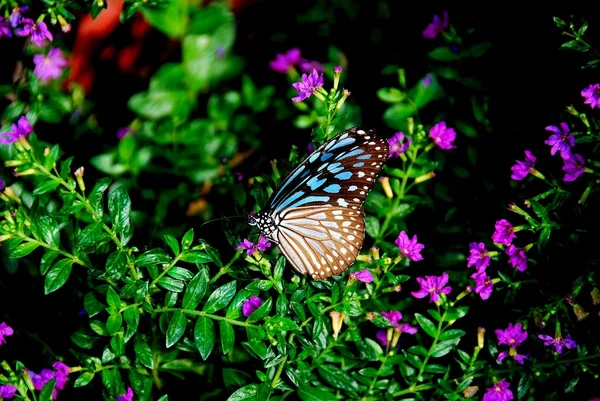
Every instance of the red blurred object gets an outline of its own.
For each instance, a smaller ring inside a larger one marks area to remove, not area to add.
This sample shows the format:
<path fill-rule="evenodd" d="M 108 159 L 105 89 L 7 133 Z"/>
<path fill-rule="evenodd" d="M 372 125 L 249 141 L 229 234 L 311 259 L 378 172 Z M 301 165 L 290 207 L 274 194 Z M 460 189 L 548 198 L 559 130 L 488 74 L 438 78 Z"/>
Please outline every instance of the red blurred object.
<path fill-rule="evenodd" d="M 119 16 L 123 6 L 123 0 L 106 0 L 108 8 L 102 11 L 96 19 L 92 19 L 91 15 L 87 14 L 79 18 L 75 41 L 70 61 L 71 71 L 65 83 L 74 82 L 81 84 L 87 93 L 91 91 L 96 73 L 94 61 L 98 59 L 105 60 L 116 59 L 116 63 L 120 71 L 124 74 L 144 75 L 150 71 L 151 66 L 138 66 L 138 61 L 144 51 L 144 38 L 153 29 L 144 19 L 141 13 L 135 13 L 128 22 L 131 43 L 120 47 L 118 43 L 109 43 L 108 37 L 119 27 Z M 160 59 L 164 59 L 178 44 L 170 40 L 162 50 L 154 47 L 145 50 L 158 54 Z M 231 0 L 230 4 L 233 12 L 237 14 L 245 7 L 260 0 Z"/>

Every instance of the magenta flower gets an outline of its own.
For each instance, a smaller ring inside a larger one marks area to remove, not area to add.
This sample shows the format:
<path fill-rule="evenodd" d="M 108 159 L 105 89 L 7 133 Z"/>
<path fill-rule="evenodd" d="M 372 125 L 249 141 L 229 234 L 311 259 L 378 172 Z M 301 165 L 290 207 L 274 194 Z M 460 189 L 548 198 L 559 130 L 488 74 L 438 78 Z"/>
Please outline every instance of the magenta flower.
<path fill-rule="evenodd" d="M 2 178 L 0 176 L 0 191 L 1 191 L 5 188 L 5 184 Z"/>
<path fill-rule="evenodd" d="M 493 283 L 489 276 L 486 275 L 485 271 L 479 271 L 470 276 L 475 282 L 475 288 L 472 290 L 477 294 L 479 294 L 482 300 L 487 300 L 491 295 L 493 291 Z"/>
<path fill-rule="evenodd" d="M 127 135 L 135 135 L 135 131 L 133 130 L 129 127 L 122 127 L 118 129 L 116 133 L 116 137 L 120 140 L 122 139 Z"/>
<path fill-rule="evenodd" d="M 40 80 L 45 81 L 49 79 L 54 79 L 60 77 L 64 68 L 69 64 L 59 48 L 51 48 L 47 55 L 39 54 L 34 55 L 33 59 L 34 65 L 35 63 L 34 73 Z"/>
<path fill-rule="evenodd" d="M 2 17 L 0 15 L 0 39 L 4 36 L 8 37 L 12 37 L 12 34 L 10 21 L 6 20 Z"/>
<path fill-rule="evenodd" d="M 23 18 L 21 21 L 22 25 L 15 29 L 15 33 L 19 36 L 31 36 L 31 42 L 37 46 L 42 47 L 44 40 L 48 39 L 49 41 L 53 41 L 53 36 L 49 31 L 46 24 L 42 21 L 35 23 L 32 19 L 28 18 Z"/>
<path fill-rule="evenodd" d="M 421 82 L 421 85 L 424 87 L 428 87 L 433 81 L 433 77 L 429 74 L 425 76 Z"/>
<path fill-rule="evenodd" d="M 404 333 L 410 334 L 413 335 L 416 333 L 418 329 L 415 327 L 407 323 L 405 323 L 398 327 L 397 329 Z"/>
<path fill-rule="evenodd" d="M 449 294 L 451 290 L 451 287 L 445 286 L 448 282 L 448 274 L 444 272 L 441 276 L 425 276 L 425 278 L 415 278 L 421 287 L 419 291 L 410 293 L 417 298 L 423 298 L 429 295 L 430 297 L 430 302 L 438 302 L 440 294 Z"/>
<path fill-rule="evenodd" d="M 512 241 L 517 236 L 514 234 L 514 230 L 510 222 L 504 219 L 495 222 L 495 231 L 492 236 L 493 243 L 500 244 L 507 246 L 510 245 Z"/>
<path fill-rule="evenodd" d="M 117 396 L 117 401 L 132 401 L 134 395 L 133 390 L 129 387 L 128 386 L 126 393 Z"/>
<path fill-rule="evenodd" d="M 391 310 L 388 312 L 381 312 L 381 315 L 387 319 L 392 325 L 397 326 L 398 326 L 399 322 L 402 318 L 403 317 L 400 311 L 396 310 Z"/>
<path fill-rule="evenodd" d="M 350 276 L 364 283 L 368 283 L 373 282 L 374 278 L 371 272 L 367 269 L 361 271 L 350 273 Z"/>
<path fill-rule="evenodd" d="M 17 387 L 10 384 L 6 384 L 4 385 L 0 385 L 0 399 L 12 399 L 17 390 Z"/>
<path fill-rule="evenodd" d="M 521 273 L 527 269 L 527 259 L 526 254 L 524 250 L 513 245 L 509 245 L 505 252 L 509 257 L 509 262 L 513 267 L 518 269 Z"/>
<path fill-rule="evenodd" d="M 484 271 L 489 264 L 491 259 L 487 251 L 483 242 L 479 243 L 474 242 L 469 244 L 470 250 L 470 255 L 467 259 L 468 262 L 467 267 L 475 266 L 478 271 Z"/>
<path fill-rule="evenodd" d="M 62 391 L 65 387 L 69 373 L 69 367 L 61 361 L 58 361 L 53 364 L 53 368 L 55 369 L 56 373 L 56 387 Z"/>
<path fill-rule="evenodd" d="M 433 139 L 434 143 L 442 149 L 447 150 L 455 148 L 452 144 L 456 137 L 456 131 L 452 128 L 447 128 L 445 121 L 441 121 L 430 128 L 429 135 Z"/>
<path fill-rule="evenodd" d="M 584 104 L 589 104 L 592 109 L 600 107 L 600 84 L 595 84 L 590 85 L 582 90 L 581 94 L 585 99 Z"/>
<path fill-rule="evenodd" d="M 4 322 L 0 323 L 0 345 L 6 343 L 6 339 L 4 337 L 12 336 L 14 334 L 14 330 Z"/>
<path fill-rule="evenodd" d="M 313 69 L 310 75 L 303 74 L 300 82 L 292 83 L 293 88 L 298 91 L 298 96 L 291 99 L 295 102 L 299 102 L 304 100 L 312 95 L 317 89 L 317 88 L 322 87 L 324 83 L 323 78 L 323 74 L 318 74 L 316 69 Z"/>
<path fill-rule="evenodd" d="M 417 243 L 417 235 L 414 235 L 410 240 L 405 231 L 401 231 L 398 237 L 395 241 L 395 244 L 399 247 L 402 257 L 407 257 L 413 261 L 419 261 L 424 259 L 420 253 L 424 248 L 424 245 Z"/>
<path fill-rule="evenodd" d="M 502 380 L 486 390 L 486 394 L 483 397 L 483 401 L 509 401 L 514 399 L 513 393 L 509 390 L 510 383 L 504 380 Z"/>
<path fill-rule="evenodd" d="M 27 137 L 33 130 L 31 125 L 25 116 L 21 116 L 16 124 L 12 124 L 11 128 L 11 132 L 0 132 L 0 143 L 5 144 L 11 144 L 17 141 L 19 137 Z"/>
<path fill-rule="evenodd" d="M 323 73 L 324 69 L 322 64 L 317 61 L 307 60 L 304 59 L 300 61 L 299 66 L 301 71 L 305 73 L 309 73 L 310 72 L 314 69 L 319 73 Z"/>
<path fill-rule="evenodd" d="M 513 172 L 511 176 L 512 179 L 518 181 L 522 180 L 533 170 L 536 159 L 530 151 L 525 150 L 525 161 L 519 161 L 517 160 L 515 165 L 510 168 Z"/>
<path fill-rule="evenodd" d="M 53 400 L 57 398 L 57 389 L 64 389 L 67 381 L 67 377 L 69 373 L 69 367 L 62 362 L 58 361 L 52 365 L 55 370 L 48 369 L 44 369 L 38 374 L 31 371 L 29 373 L 32 382 L 36 390 L 41 391 L 46 383 L 52 379 L 56 377 L 55 387 L 52 393 Z"/>
<path fill-rule="evenodd" d="M 433 15 L 433 20 L 425 29 L 422 34 L 424 38 L 429 39 L 434 39 L 447 28 L 448 28 L 449 24 L 448 12 L 444 10 L 443 17 L 442 21 L 438 15 Z"/>
<path fill-rule="evenodd" d="M 548 126 L 544 129 L 553 133 L 544 143 L 551 146 L 551 155 L 555 155 L 557 151 L 561 153 L 560 154 L 563 159 L 567 159 L 571 154 L 571 147 L 575 146 L 575 137 L 570 133 L 570 129 L 567 123 L 561 121 L 560 126 Z"/>
<path fill-rule="evenodd" d="M 342 66 L 335 66 L 334 69 L 334 73 L 338 73 L 338 74 L 342 72 L 343 68 L 342 70 Z"/>
<path fill-rule="evenodd" d="M 398 157 L 408 149 L 412 141 L 408 138 L 405 138 L 404 132 L 396 132 L 392 137 L 388 138 L 389 147 L 390 153 L 390 157 L 394 156 L 394 155 Z"/>
<path fill-rule="evenodd" d="M 498 339 L 498 346 L 503 344 L 508 345 L 512 348 L 517 348 L 522 342 L 526 340 L 528 335 L 526 331 L 521 329 L 523 324 L 519 323 L 513 326 L 510 322 L 506 330 L 501 330 L 499 329 L 495 330 L 496 335 Z"/>
<path fill-rule="evenodd" d="M 548 335 L 538 335 L 538 338 L 544 341 L 544 346 L 550 346 L 554 347 L 555 352 L 559 354 L 563 354 L 563 347 L 566 347 L 568 349 L 572 349 L 577 347 L 576 341 L 571 340 L 571 336 L 567 334 L 566 338 L 558 337 L 554 338 Z"/>
<path fill-rule="evenodd" d="M 242 308 L 242 312 L 245 317 L 246 317 L 250 316 L 253 312 L 261 306 L 263 302 L 259 297 L 255 296 L 250 296 L 249 299 L 244 302 Z"/>
<path fill-rule="evenodd" d="M 562 169 L 566 173 L 563 179 L 566 182 L 571 182 L 577 179 L 585 170 L 584 166 L 585 160 L 582 155 L 577 154 L 573 154 L 568 158 L 564 160 L 564 165 Z"/>
<path fill-rule="evenodd" d="M 261 235 L 258 242 L 256 244 L 246 239 L 239 243 L 236 249 L 244 249 L 247 251 L 247 255 L 250 256 L 256 251 L 264 251 L 272 245 L 266 239 L 266 238 Z"/>
<path fill-rule="evenodd" d="M 278 72 L 282 73 L 286 73 L 301 61 L 301 54 L 299 48 L 292 48 L 284 54 L 276 54 L 276 60 L 269 62 L 270 68 Z"/>

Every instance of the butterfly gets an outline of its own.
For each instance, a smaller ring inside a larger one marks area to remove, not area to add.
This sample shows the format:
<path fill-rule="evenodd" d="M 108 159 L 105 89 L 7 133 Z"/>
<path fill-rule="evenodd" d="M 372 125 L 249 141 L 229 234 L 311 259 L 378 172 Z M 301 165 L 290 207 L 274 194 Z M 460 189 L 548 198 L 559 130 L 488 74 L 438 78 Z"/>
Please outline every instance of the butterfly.
<path fill-rule="evenodd" d="M 316 281 L 340 274 L 355 262 L 365 238 L 365 228 L 363 203 L 389 156 L 388 140 L 375 137 L 375 130 L 366 131 L 358 127 L 354 127 L 340 133 L 325 143 L 311 154 L 288 175 L 275 190 L 262 211 L 248 215 L 248 225 L 257 226 L 263 236 L 276 243 L 287 259 L 298 272 L 304 275 L 309 274 Z"/>

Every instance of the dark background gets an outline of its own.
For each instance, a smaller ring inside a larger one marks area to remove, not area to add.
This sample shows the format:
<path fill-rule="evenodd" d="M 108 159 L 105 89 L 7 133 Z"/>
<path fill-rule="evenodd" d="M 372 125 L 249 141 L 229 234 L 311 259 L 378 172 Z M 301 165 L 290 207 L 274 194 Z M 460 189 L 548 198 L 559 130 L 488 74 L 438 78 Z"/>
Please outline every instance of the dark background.
<path fill-rule="evenodd" d="M 588 35 L 593 43 L 598 43 L 597 19 L 590 9 L 569 10 L 550 6 L 523 8 L 523 2 L 388 2 L 389 13 L 381 15 L 381 1 L 332 1 L 323 7 L 322 19 L 299 25 L 297 18 L 323 2 L 296 2 L 263 0 L 246 6 L 237 13 L 238 37 L 234 51 L 247 59 L 246 71 L 259 86 L 277 85 L 278 96 L 286 96 L 285 79 L 267 67 L 276 54 L 298 46 L 306 58 L 326 61 L 328 45 L 333 44 L 345 53 L 349 61 L 345 86 L 351 89 L 353 101 L 361 107 L 363 125 L 373 127 L 385 137 L 394 133 L 384 125 L 381 117 L 386 106 L 375 97 L 378 88 L 397 85 L 395 78 L 379 74 L 384 65 L 395 64 L 406 68 L 409 85 L 429 71 L 428 51 L 441 44 L 441 40 L 425 40 L 420 34 L 435 14 L 448 10 L 451 22 L 459 31 L 476 27 L 475 39 L 492 43 L 490 51 L 470 72 L 486 86 L 479 94 L 489 96 L 489 117 L 493 130 L 474 139 L 458 135 L 456 152 L 449 153 L 447 162 L 466 165 L 464 149 L 469 145 L 477 146 L 480 158 L 467 181 L 449 174 L 437 178 L 449 183 L 454 201 L 462 206 L 454 219 L 462 219 L 466 229 L 450 242 L 438 229 L 450 204 L 440 201 L 432 208 L 418 211 L 409 218 L 408 225 L 430 249 L 454 250 L 461 240 L 464 245 L 458 251 L 466 253 L 468 242 L 490 238 L 495 220 L 512 217 L 505 211 L 508 203 L 522 199 L 518 187 L 510 183 L 510 166 L 523 157 L 523 149 L 533 150 L 547 170 L 552 169 L 559 178 L 559 161 L 549 157 L 549 150 L 543 142 L 547 135 L 543 128 L 566 119 L 565 105 L 576 104 L 580 111 L 590 111 L 582 102 L 580 91 L 586 86 L 597 81 L 597 70 L 581 70 L 585 57 L 578 53 L 557 50 L 566 39 L 552 21 L 553 15 L 567 19 L 570 12 L 589 21 Z M 21 269 L 15 276 L 2 272 L 0 286 L 0 316 L 21 332 L 0 349 L 0 359 L 19 359 L 37 373 L 55 359 L 50 350 L 70 361 L 68 336 L 78 326 L 87 324 L 88 317 L 77 315 L 83 309 L 79 299 L 69 297 L 75 290 L 74 283 L 48 296 L 43 296 L 43 281 Z M 40 135 L 51 142 L 58 142 L 67 153 L 77 156 L 73 165 L 85 165 L 90 156 L 97 154 L 99 143 L 117 141 L 114 134 L 118 128 L 129 124 L 134 115 L 126 107 L 129 97 L 147 86 L 147 77 L 121 75 L 114 64 L 97 60 L 97 76 L 90 96 L 105 137 L 74 137 L 68 126 Z M 266 118 L 261 123 L 265 146 L 242 167 L 249 175 L 269 171 L 268 160 L 284 157 L 291 143 L 303 148 L 309 139 L 308 132 L 295 131 L 289 121 L 276 121 Z M 588 262 L 594 246 L 590 233 L 589 242 L 580 243 L 579 251 L 557 256 L 554 265 L 561 264 L 565 269 L 532 273 L 544 278 L 553 273 L 556 293 L 567 294 L 569 280 L 580 272 L 577 267 Z M 484 304 L 485 311 L 472 311 L 479 320 L 465 322 L 470 331 L 483 324 L 492 338 L 493 329 L 502 327 L 516 315 L 502 305 L 502 297 L 494 296 Z M 186 383 L 165 377 L 170 400 L 188 400 L 187 394 L 197 394 L 199 388 L 212 384 L 190 375 Z M 146 39 L 140 63 L 156 67 L 156 55 L 169 42 L 159 32 L 152 32 Z M 99 400 L 100 383 L 95 380 L 93 385 L 83 390 L 68 389 L 59 395 L 60 400 Z M 537 297 L 542 289 L 534 287 L 520 293 L 522 306 L 542 303 Z M 106 41 L 116 45 L 130 41 L 127 24 L 115 31 Z M 4 37 L 0 42 L 5 59 L 19 55 L 20 47 Z M 201 221 L 175 212 L 167 223 L 178 224 L 184 221 L 195 227 Z M 226 243 L 212 227 L 198 231 L 197 236 L 212 237 L 216 243 Z M 0 66 L 2 83 L 8 83 L 14 64 L 2 62 Z M 216 214 L 237 214 L 230 203 L 217 210 Z M 438 268 L 426 259 L 418 275 Z M 593 230 L 598 220 L 588 214 L 585 223 Z M 25 331 L 36 334 L 49 348 L 25 335 Z M 102 176 L 86 166 L 86 177 Z M 437 256 L 425 249 L 424 256 L 432 262 Z M 548 382 L 547 393 L 560 389 Z M 221 386 L 218 372 L 213 386 Z M 215 353 L 209 361 L 214 362 L 221 358 Z M 593 394 L 581 392 L 582 399 Z"/>

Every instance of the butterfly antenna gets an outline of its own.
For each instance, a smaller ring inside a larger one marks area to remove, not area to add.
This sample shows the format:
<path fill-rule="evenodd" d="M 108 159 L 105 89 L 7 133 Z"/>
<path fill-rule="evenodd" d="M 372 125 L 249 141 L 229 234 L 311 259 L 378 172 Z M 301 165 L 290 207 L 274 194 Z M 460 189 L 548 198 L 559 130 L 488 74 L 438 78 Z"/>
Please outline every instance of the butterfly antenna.
<path fill-rule="evenodd" d="M 202 227 L 207 224 L 210 223 L 217 221 L 231 219 L 246 217 L 246 215 L 239 215 L 235 216 L 226 216 L 209 220 L 201 224 L 200 227 Z"/>

